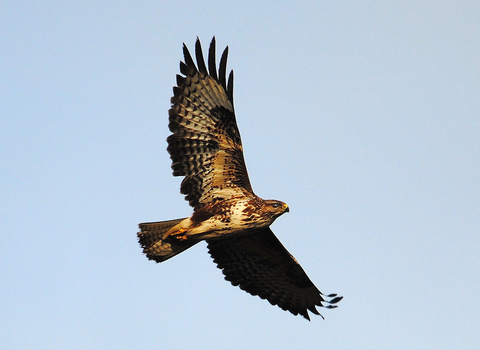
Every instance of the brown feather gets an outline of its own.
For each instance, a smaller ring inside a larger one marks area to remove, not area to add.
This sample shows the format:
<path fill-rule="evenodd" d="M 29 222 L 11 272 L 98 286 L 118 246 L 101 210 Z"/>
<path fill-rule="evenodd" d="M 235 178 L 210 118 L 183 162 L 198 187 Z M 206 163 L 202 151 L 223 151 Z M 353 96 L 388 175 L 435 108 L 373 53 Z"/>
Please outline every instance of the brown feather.
<path fill-rule="evenodd" d="M 173 176 L 186 176 L 181 185 L 181 193 L 185 194 L 191 206 L 197 209 L 214 200 L 229 198 L 234 194 L 249 195 L 253 194 L 245 164 L 240 134 L 236 122 L 233 106 L 233 77 L 231 73 L 227 87 L 225 77 L 227 49 L 222 56 L 220 71 L 220 80 L 218 79 L 214 60 L 215 56 L 208 58 L 210 73 L 207 69 L 199 40 L 198 39 L 195 48 L 198 70 L 187 48 L 184 46 L 185 63 L 181 64 L 181 71 L 186 77 L 179 76 L 177 80 L 178 86 L 174 88 L 174 95 L 172 99 L 172 106 L 169 112 L 169 127 L 172 133 L 167 139 L 169 152 L 172 160 Z M 212 40 L 209 56 L 214 55 L 216 40 Z"/>
<path fill-rule="evenodd" d="M 319 313 L 314 306 L 327 307 L 330 301 L 325 299 L 322 294 L 315 286 L 298 263 L 284 247 L 269 228 L 265 228 L 248 235 L 240 235 L 220 240 L 207 240 L 210 254 L 219 268 L 223 271 L 226 280 L 253 295 L 258 295 L 261 299 L 266 299 L 273 305 L 277 305 L 295 315 L 300 314 L 309 320 L 307 309 L 317 314 Z M 334 301 L 338 303 L 339 299 Z"/>

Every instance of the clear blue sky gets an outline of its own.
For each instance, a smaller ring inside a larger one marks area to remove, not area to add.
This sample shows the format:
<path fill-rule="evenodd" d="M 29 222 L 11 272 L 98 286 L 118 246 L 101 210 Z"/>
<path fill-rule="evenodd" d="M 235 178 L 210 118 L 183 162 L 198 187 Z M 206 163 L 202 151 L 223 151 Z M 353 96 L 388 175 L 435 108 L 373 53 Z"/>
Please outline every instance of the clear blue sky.
<path fill-rule="evenodd" d="M 258 2 L 248 1 L 105 1 L 4 1 L 0 6 L 0 230 L 0 349 L 307 349 L 476 349 L 480 343 L 478 325 L 480 318 L 480 6 L 478 1 L 337 1 Z M 230 45 L 229 67 L 235 70 L 235 105 L 251 181 L 258 196 L 286 201 L 292 210 L 274 223 L 273 230 L 322 291 L 345 296 L 336 310 L 321 310 L 326 320 L 316 317 L 310 323 L 229 285 L 211 260 L 203 243 L 160 265 L 145 259 L 136 240 L 137 223 L 189 216 L 191 209 L 179 193 L 180 179 L 172 177 L 166 146 L 168 110 L 184 42 L 192 49 L 198 35 L 206 48 L 213 34 L 217 37 L 218 51 Z"/>

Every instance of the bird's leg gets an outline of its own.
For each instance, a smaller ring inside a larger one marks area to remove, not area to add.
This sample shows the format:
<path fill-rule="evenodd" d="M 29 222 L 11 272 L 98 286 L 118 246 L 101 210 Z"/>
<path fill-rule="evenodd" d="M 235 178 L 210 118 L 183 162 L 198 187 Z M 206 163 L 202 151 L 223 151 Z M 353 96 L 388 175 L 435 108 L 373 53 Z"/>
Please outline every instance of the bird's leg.
<path fill-rule="evenodd" d="M 169 235 L 172 236 L 174 238 L 178 239 L 176 240 L 184 241 L 188 239 L 186 234 L 184 233 L 189 230 L 185 228 L 181 228 L 181 229 L 176 232 L 175 232 Z"/>
<path fill-rule="evenodd" d="M 164 240 L 170 237 L 174 238 L 181 241 L 184 241 L 188 239 L 186 233 L 189 229 L 190 223 L 191 223 L 189 219 L 187 219 L 174 226 L 170 229 L 163 235 L 162 240 Z"/>

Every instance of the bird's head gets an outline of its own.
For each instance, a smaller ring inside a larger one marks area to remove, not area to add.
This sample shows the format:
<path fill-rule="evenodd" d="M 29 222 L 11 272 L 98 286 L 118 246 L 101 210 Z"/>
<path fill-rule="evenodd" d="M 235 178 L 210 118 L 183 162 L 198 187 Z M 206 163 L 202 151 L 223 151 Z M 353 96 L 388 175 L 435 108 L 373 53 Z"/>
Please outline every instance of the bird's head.
<path fill-rule="evenodd" d="M 289 208 L 287 204 L 283 202 L 276 200 L 265 200 L 264 202 L 263 213 L 265 217 L 269 219 L 270 223 L 271 223 L 277 218 L 281 215 L 287 212 L 289 212 Z"/>

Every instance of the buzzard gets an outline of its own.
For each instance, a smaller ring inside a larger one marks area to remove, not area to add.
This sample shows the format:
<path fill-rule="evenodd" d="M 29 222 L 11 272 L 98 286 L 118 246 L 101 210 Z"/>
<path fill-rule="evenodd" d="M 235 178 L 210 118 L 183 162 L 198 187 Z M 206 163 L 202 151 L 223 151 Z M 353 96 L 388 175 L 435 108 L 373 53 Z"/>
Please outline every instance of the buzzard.
<path fill-rule="evenodd" d="M 150 260 L 162 262 L 178 254 L 203 240 L 207 242 L 210 254 L 228 281 L 244 290 L 296 315 L 300 314 L 310 321 L 308 310 L 320 316 L 315 306 L 331 308 L 343 298 L 335 294 L 325 295 L 318 290 L 295 259 L 284 247 L 270 229 L 270 225 L 280 216 L 290 210 L 286 203 L 276 200 L 263 200 L 253 192 L 246 169 L 240 135 L 236 122 L 233 103 L 233 71 L 226 77 L 228 46 L 223 52 L 217 73 L 214 36 L 210 45 L 207 64 L 204 59 L 200 42 L 197 37 L 195 49 L 196 65 L 184 43 L 183 50 L 185 61 L 180 63 L 180 71 L 183 75 L 177 75 L 177 86 L 173 88 L 172 106 L 169 112 L 169 128 L 172 133 L 167 139 L 174 176 L 183 176 L 180 191 L 193 208 L 192 217 L 167 221 L 144 223 L 139 224 L 138 238 L 143 251 Z"/>

